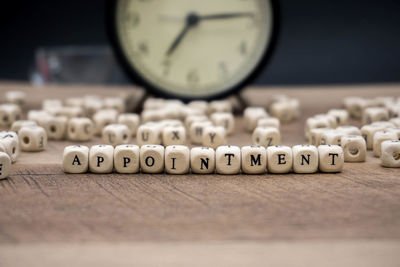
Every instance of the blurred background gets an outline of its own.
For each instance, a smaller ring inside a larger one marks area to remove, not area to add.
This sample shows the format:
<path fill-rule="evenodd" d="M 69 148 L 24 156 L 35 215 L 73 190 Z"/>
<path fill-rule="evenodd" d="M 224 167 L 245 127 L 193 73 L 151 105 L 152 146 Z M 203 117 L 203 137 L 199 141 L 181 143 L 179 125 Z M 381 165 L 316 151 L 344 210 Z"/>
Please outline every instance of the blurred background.
<path fill-rule="evenodd" d="M 366 0 L 343 1 L 313 0 L 304 1 L 288 0 L 280 0 L 282 15 L 280 37 L 277 47 L 268 67 L 257 80 L 255 84 L 332 84 L 398 82 L 400 78 L 400 2 L 385 0 L 378 1 Z M 94 46 L 94 54 L 98 53 L 106 56 L 113 73 L 107 82 L 112 83 L 127 83 L 127 79 L 113 59 L 105 30 L 105 0 L 67 1 L 52 1 L 48 0 L 28 1 L 2 0 L 0 6 L 0 80 L 28 80 L 35 77 L 35 53 L 40 56 L 41 48 L 65 46 Z M 93 68 L 99 65 L 94 63 Z"/>

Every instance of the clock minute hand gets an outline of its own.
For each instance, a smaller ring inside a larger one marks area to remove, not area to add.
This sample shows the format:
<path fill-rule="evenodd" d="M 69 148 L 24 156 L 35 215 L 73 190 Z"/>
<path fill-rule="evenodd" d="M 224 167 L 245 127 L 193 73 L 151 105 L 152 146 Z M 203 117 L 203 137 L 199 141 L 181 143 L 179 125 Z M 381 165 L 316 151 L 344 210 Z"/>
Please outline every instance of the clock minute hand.
<path fill-rule="evenodd" d="M 201 20 L 208 20 L 223 19 L 227 19 L 245 17 L 254 17 L 255 14 L 250 12 L 238 12 L 234 13 L 224 13 L 218 14 L 204 15 L 200 15 L 199 18 Z"/>

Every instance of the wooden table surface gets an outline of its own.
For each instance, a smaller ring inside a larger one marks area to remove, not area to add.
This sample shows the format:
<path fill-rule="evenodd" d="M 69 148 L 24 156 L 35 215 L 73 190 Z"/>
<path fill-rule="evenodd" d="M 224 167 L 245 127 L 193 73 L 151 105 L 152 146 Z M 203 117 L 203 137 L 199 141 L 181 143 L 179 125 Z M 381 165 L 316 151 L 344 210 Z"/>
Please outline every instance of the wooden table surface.
<path fill-rule="evenodd" d="M 135 264 L 147 266 L 201 266 L 208 265 L 231 266 L 261 266 L 269 263 L 275 266 L 339 266 L 400 266 L 400 169 L 382 168 L 369 151 L 366 163 L 346 163 L 342 173 L 304 175 L 294 174 L 272 175 L 164 175 L 137 174 L 129 175 L 109 174 L 103 175 L 95 174 L 67 175 L 61 171 L 62 150 L 69 142 L 50 141 L 47 150 L 39 153 L 22 153 L 17 163 L 13 164 L 10 178 L 0 181 L 0 266 L 72 266 L 111 266 L 131 266 Z M 400 85 L 376 85 L 369 86 L 281 88 L 247 89 L 243 94 L 253 105 L 264 105 L 273 94 L 285 94 L 300 99 L 302 115 L 299 120 L 281 127 L 283 145 L 304 144 L 303 123 L 308 116 L 340 107 L 345 96 L 400 96 Z M 141 91 L 126 87 L 34 87 L 24 84 L 2 82 L 0 86 L 0 100 L 7 90 L 18 89 L 29 93 L 28 108 L 39 108 L 43 98 L 59 98 L 87 94 L 114 95 L 121 92 L 135 91 L 139 97 Z M 243 131 L 242 119 L 238 116 L 235 134 L 227 141 L 233 145 L 248 145 L 251 141 L 250 134 Z M 98 137 L 87 145 L 102 143 Z M 359 126 L 360 122 L 355 121 L 351 123 Z"/>

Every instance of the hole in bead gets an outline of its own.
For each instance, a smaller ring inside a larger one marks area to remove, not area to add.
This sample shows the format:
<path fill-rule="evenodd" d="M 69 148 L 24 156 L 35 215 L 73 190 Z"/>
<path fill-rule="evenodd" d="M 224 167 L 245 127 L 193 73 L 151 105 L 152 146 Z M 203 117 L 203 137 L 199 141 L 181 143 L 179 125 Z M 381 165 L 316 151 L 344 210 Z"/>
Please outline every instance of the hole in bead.
<path fill-rule="evenodd" d="M 359 153 L 359 149 L 357 148 L 350 148 L 349 151 L 350 154 L 354 156 L 358 154 Z"/>
<path fill-rule="evenodd" d="M 71 133 L 74 133 L 75 132 L 75 128 L 73 127 L 71 127 L 70 130 Z"/>
<path fill-rule="evenodd" d="M 393 152 L 393 158 L 396 160 L 400 160 L 400 153 L 398 152 Z"/>
<path fill-rule="evenodd" d="M 15 154 L 16 150 L 16 148 L 14 146 L 12 149 L 12 154 Z"/>
<path fill-rule="evenodd" d="M 128 135 L 124 134 L 123 136 L 123 140 L 126 140 L 128 137 Z"/>
<path fill-rule="evenodd" d="M 55 125 L 51 125 L 50 128 L 50 132 L 55 133 L 53 132 L 57 132 L 55 131 L 57 130 Z"/>
<path fill-rule="evenodd" d="M 23 139 L 23 142 L 26 144 L 28 144 L 30 141 L 29 137 L 25 136 Z"/>

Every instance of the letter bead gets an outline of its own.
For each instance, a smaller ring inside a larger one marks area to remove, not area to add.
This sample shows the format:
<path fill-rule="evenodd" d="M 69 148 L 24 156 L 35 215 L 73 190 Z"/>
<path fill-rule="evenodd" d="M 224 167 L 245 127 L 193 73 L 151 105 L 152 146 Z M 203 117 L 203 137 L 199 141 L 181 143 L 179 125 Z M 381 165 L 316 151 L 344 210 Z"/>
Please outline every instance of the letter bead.
<path fill-rule="evenodd" d="M 112 109 L 105 109 L 97 111 L 93 116 L 93 120 L 95 125 L 95 134 L 99 135 L 101 134 L 104 127 L 110 124 L 116 123 L 117 119 L 118 113 L 116 110 Z"/>
<path fill-rule="evenodd" d="M 86 146 L 76 145 L 72 145 L 74 146 L 68 146 L 64 148 L 63 157 L 63 171 L 66 173 L 85 173 L 88 171 L 89 161 L 89 148 Z"/>
<path fill-rule="evenodd" d="M 232 113 L 215 113 L 211 115 L 211 120 L 215 126 L 221 126 L 225 128 L 227 136 L 233 134 L 235 126 L 235 121 L 234 117 Z"/>
<path fill-rule="evenodd" d="M 47 136 L 46 132 L 44 128 L 39 126 L 32 126 L 28 127 L 23 127 L 19 130 L 18 135 L 19 139 L 19 143 L 22 151 L 40 151 L 44 150 L 47 145 Z"/>
<path fill-rule="evenodd" d="M 0 180 L 3 179 L 7 178 L 9 175 L 11 167 L 11 160 L 7 153 L 3 152 L 0 152 Z"/>
<path fill-rule="evenodd" d="M 344 156 L 344 161 L 347 162 L 365 162 L 366 158 L 366 143 L 365 139 L 361 136 L 353 136 L 349 135 L 351 136 L 342 136 L 341 139 L 341 147 L 343 148 Z"/>
<path fill-rule="evenodd" d="M 381 144 L 383 141 L 390 140 L 398 140 L 398 136 L 397 136 L 396 132 L 388 130 L 381 130 L 383 131 L 378 131 L 374 134 L 373 139 L 373 153 L 375 157 L 380 157 L 381 155 Z"/>
<path fill-rule="evenodd" d="M 245 127 L 247 131 L 254 131 L 254 130 L 257 126 L 259 120 L 264 118 L 268 118 L 269 116 L 265 109 L 261 107 L 247 107 L 244 111 L 243 117 L 244 119 Z"/>
<path fill-rule="evenodd" d="M 111 173 L 113 170 L 114 149 L 113 146 L 109 145 L 95 145 L 90 148 L 89 153 L 89 170 L 93 173 Z"/>
<path fill-rule="evenodd" d="M 92 121 L 88 118 L 73 118 L 69 120 L 67 128 L 67 136 L 69 140 L 74 141 L 88 141 L 92 139 L 94 134 L 94 125 Z"/>
<path fill-rule="evenodd" d="M 398 140 L 389 140 L 387 141 L 383 141 L 381 144 L 381 165 L 385 167 L 391 167 L 400 168 L 400 141 Z"/>
<path fill-rule="evenodd" d="M 177 145 L 173 145 L 171 146 L 167 146 L 165 149 L 165 168 L 167 173 L 172 174 L 185 174 L 189 172 L 190 166 L 190 151 L 188 147 L 187 146 Z"/>
<path fill-rule="evenodd" d="M 10 131 L 16 132 L 17 133 L 22 127 L 27 126 L 37 126 L 37 123 L 35 121 L 27 120 L 17 120 L 19 121 L 15 121 L 12 125 Z"/>
<path fill-rule="evenodd" d="M 12 163 L 16 162 L 18 157 L 19 157 L 20 151 L 19 139 L 18 135 L 14 132 L 10 131 L 3 131 L 1 132 L 0 133 L 0 141 L 1 147 L 0 151 L 4 152 L 8 154 L 12 162 Z"/>
<path fill-rule="evenodd" d="M 149 123 L 141 125 L 140 125 L 137 131 L 137 135 L 136 136 L 138 145 L 140 146 L 148 144 L 161 144 L 161 128 L 158 124 L 154 123 Z"/>
<path fill-rule="evenodd" d="M 293 169 L 295 173 L 315 173 L 318 171 L 319 157 L 318 150 L 316 146 L 310 145 L 297 145 L 292 147 L 293 159 Z"/>
<path fill-rule="evenodd" d="M 344 155 L 342 147 L 335 145 L 321 145 L 318 147 L 319 157 L 319 170 L 322 172 L 330 173 L 341 172 L 343 168 L 344 164 Z"/>
<path fill-rule="evenodd" d="M 139 158 L 140 152 L 140 148 L 136 145 L 127 144 L 123 145 L 119 145 L 115 147 L 114 152 L 114 168 L 116 172 L 121 173 L 127 174 L 131 173 L 135 173 L 139 172 L 140 168 Z"/>
<path fill-rule="evenodd" d="M 131 137 L 131 133 L 127 125 L 121 124 L 110 124 L 103 128 L 102 133 L 102 137 L 104 142 L 113 146 L 130 143 L 129 142 Z"/>
<path fill-rule="evenodd" d="M 196 121 L 192 123 L 191 122 L 189 132 L 190 141 L 194 144 L 202 144 L 203 132 L 205 127 L 212 126 L 212 123 L 209 121 Z"/>
<path fill-rule="evenodd" d="M 44 128 L 46 131 L 48 138 L 49 139 L 56 140 L 60 140 L 64 139 L 66 135 L 67 129 L 68 118 L 64 116 L 49 116 L 45 121 Z"/>
<path fill-rule="evenodd" d="M 210 147 L 215 149 L 219 146 L 225 144 L 226 140 L 226 132 L 224 127 L 220 126 L 209 126 L 204 128 L 203 132 L 202 143 L 204 147 Z"/>
<path fill-rule="evenodd" d="M 292 150 L 290 147 L 286 146 L 271 146 L 267 148 L 267 153 L 268 171 L 271 173 L 288 173 L 292 170 L 293 162 Z"/>
<path fill-rule="evenodd" d="M 242 172 L 248 174 L 262 174 L 266 172 L 267 166 L 267 160 L 266 151 L 265 147 L 261 146 L 245 146 L 241 148 L 241 164 Z"/>
<path fill-rule="evenodd" d="M 191 149 L 190 154 L 190 164 L 192 173 L 201 174 L 210 174 L 215 172 L 215 152 L 213 148 L 207 147 L 195 147 Z"/>
<path fill-rule="evenodd" d="M 333 130 L 323 131 L 323 132 L 320 137 L 320 144 L 322 145 L 326 144 L 335 145 L 341 145 L 341 137 L 345 135 L 344 134 L 343 132 L 332 129 Z"/>
<path fill-rule="evenodd" d="M 174 145 L 181 145 L 185 144 L 186 138 L 186 131 L 184 127 L 182 126 L 168 126 L 162 129 L 162 141 L 163 145 L 167 146 Z"/>
<path fill-rule="evenodd" d="M 128 113 L 124 114 L 120 114 L 118 117 L 118 123 L 121 124 L 125 124 L 129 128 L 132 135 L 133 136 L 135 136 L 140 123 L 140 118 L 138 114 L 131 113 Z"/>
<path fill-rule="evenodd" d="M 22 112 L 20 107 L 18 105 L 14 104 L 3 104 L 1 105 L 0 106 L 0 126 L 4 127 L 8 127 L 11 126 L 14 121 L 20 120 L 22 116 Z"/>
<path fill-rule="evenodd" d="M 236 174 L 240 172 L 241 166 L 241 159 L 240 148 L 237 146 L 233 146 L 227 145 L 229 146 L 219 146 L 216 150 L 216 172 L 219 174 Z"/>
<path fill-rule="evenodd" d="M 278 145 L 280 144 L 281 138 L 280 133 L 278 129 L 274 127 L 257 127 L 254 131 L 252 135 L 252 141 L 253 145 L 260 145 L 266 147 Z"/>
<path fill-rule="evenodd" d="M 147 173 L 160 173 L 164 171 L 164 146 L 158 145 L 145 145 L 140 148 L 140 165 L 142 172 Z"/>

